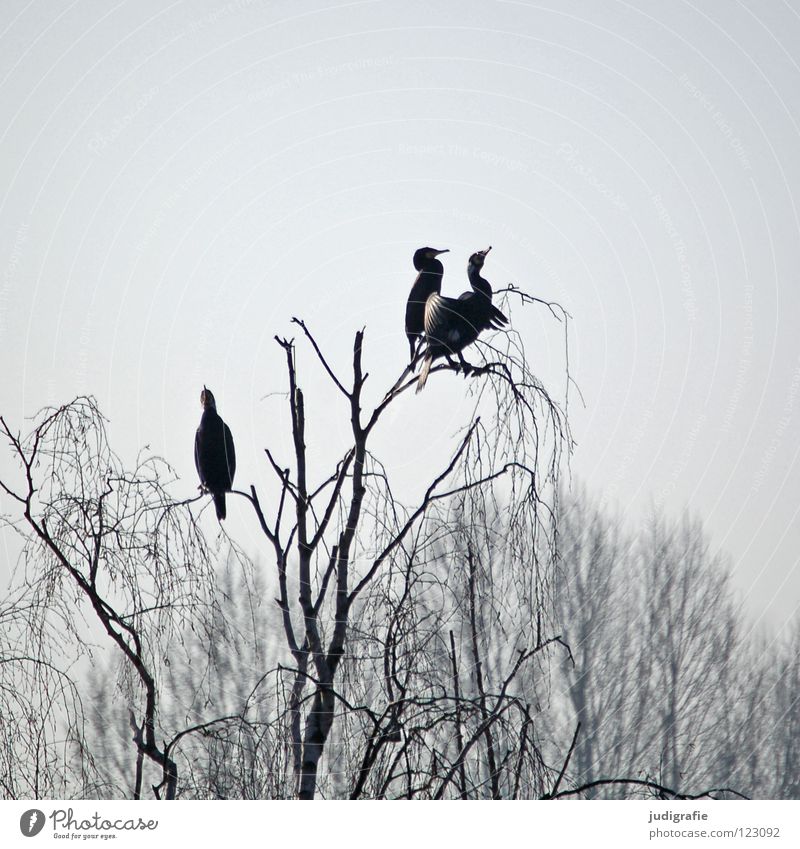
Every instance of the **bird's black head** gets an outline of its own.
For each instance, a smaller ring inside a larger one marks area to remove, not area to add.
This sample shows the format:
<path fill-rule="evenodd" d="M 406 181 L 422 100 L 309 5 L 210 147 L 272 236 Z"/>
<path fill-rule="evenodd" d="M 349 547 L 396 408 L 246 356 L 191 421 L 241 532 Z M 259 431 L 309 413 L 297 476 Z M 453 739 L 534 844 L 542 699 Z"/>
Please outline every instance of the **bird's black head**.
<path fill-rule="evenodd" d="M 205 384 L 200 397 L 201 404 L 204 409 L 216 409 L 215 399 L 212 392 L 205 387 Z"/>
<path fill-rule="evenodd" d="M 413 263 L 416 270 L 422 270 L 423 267 L 438 255 L 449 251 L 449 249 L 444 249 L 440 250 L 429 247 L 423 247 L 416 251 L 413 258 Z"/>
<path fill-rule="evenodd" d="M 478 270 L 482 268 L 487 254 L 491 251 L 492 247 L 490 246 L 486 249 L 472 254 L 469 259 L 469 265 L 475 266 Z"/>

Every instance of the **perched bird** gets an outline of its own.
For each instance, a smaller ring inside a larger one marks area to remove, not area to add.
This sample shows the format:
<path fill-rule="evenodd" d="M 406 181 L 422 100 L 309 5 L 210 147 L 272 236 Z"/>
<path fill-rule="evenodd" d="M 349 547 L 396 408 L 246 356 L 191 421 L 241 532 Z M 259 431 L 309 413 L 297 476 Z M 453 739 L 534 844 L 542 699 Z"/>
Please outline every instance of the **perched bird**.
<path fill-rule="evenodd" d="M 236 466 L 235 451 L 231 432 L 217 412 L 213 393 L 204 386 L 200 399 L 204 411 L 195 438 L 195 463 L 203 489 L 212 495 L 217 517 L 220 521 L 226 518 L 225 492 L 231 490 Z"/>
<path fill-rule="evenodd" d="M 474 342 L 482 331 L 488 329 L 499 329 L 508 324 L 508 318 L 492 304 L 492 287 L 481 275 L 486 255 L 491 251 L 491 246 L 485 250 L 472 254 L 469 259 L 467 272 L 472 291 L 463 293 L 458 299 L 444 297 L 437 293 L 431 294 L 426 302 L 424 317 L 425 338 L 427 343 L 424 360 L 416 391 L 420 392 L 425 385 L 432 363 L 436 358 L 444 356 L 453 368 L 459 368 L 450 356 L 457 353 L 465 375 L 473 368 L 463 359 L 462 350 Z"/>
<path fill-rule="evenodd" d="M 467 272 L 469 281 L 473 291 L 464 293 L 460 296 L 459 300 L 466 300 L 477 299 L 477 305 L 474 311 L 474 317 L 478 325 L 478 333 L 487 329 L 501 329 L 509 323 L 507 317 L 496 307 L 492 303 L 493 292 L 490 284 L 480 275 L 486 257 L 493 247 L 489 246 L 486 250 L 474 253 L 469 257 Z"/>
<path fill-rule="evenodd" d="M 428 297 L 432 294 L 440 292 L 443 274 L 443 264 L 435 257 L 449 250 L 439 250 L 428 247 L 417 249 L 413 258 L 414 267 L 419 273 L 413 285 L 407 302 L 405 318 L 405 328 L 410 348 L 410 361 L 414 361 L 418 340 L 424 336 L 425 329 L 424 324 L 425 305 Z"/>

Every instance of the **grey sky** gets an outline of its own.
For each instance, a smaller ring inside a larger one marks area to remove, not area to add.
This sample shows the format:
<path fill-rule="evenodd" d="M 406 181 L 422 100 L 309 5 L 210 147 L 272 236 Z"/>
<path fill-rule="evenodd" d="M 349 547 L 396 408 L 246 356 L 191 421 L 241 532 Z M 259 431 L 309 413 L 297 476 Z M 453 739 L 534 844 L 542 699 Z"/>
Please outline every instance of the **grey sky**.
<path fill-rule="evenodd" d="M 82 392 L 94 393 L 112 423 L 113 445 L 127 458 L 145 443 L 173 463 L 190 491 L 197 485 L 191 450 L 203 382 L 212 388 L 238 443 L 237 485 L 270 486 L 262 448 L 288 455 L 281 397 L 285 381 L 274 333 L 292 334 L 289 317 L 302 314 L 343 369 L 355 329 L 367 325 L 367 357 L 376 394 L 395 376 L 407 355 L 401 320 L 416 246 L 448 247 L 444 288 L 451 295 L 464 290 L 467 255 L 492 243 L 486 275 L 496 287 L 513 281 L 571 311 L 571 367 L 587 405 L 571 400 L 575 475 L 631 515 L 655 503 L 676 516 L 686 505 L 703 517 L 716 545 L 728 550 L 753 611 L 780 625 L 798 606 L 800 368 L 797 211 L 800 20 L 795 6 L 776 0 L 754 2 L 372 2 L 19 2 L 4 0 L 0 27 L 0 346 L 3 356 L 0 409 L 11 421 Z M 460 377 L 436 375 L 424 394 L 400 405 L 383 444 L 411 494 L 416 463 L 439 463 L 467 406 Z M 513 312 L 538 376 L 563 397 L 563 330 L 542 307 Z M 329 416 L 334 397 L 321 394 L 312 410 L 312 445 L 324 457 L 346 439 Z M 243 543 L 256 538 L 250 515 L 233 503 L 228 528 Z"/>

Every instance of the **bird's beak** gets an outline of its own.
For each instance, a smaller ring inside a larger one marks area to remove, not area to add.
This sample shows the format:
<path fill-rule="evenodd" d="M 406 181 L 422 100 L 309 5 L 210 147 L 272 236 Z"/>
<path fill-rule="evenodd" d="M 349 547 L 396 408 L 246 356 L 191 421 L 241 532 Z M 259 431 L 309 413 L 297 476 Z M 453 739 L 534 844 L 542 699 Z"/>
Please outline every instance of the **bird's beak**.
<path fill-rule="evenodd" d="M 492 250 L 492 246 L 489 246 L 488 248 L 482 251 L 479 251 L 480 254 L 485 257 Z"/>
<path fill-rule="evenodd" d="M 438 250 L 434 252 L 434 256 L 437 256 L 444 253 L 449 252 L 449 249 L 441 249 L 443 250 Z"/>

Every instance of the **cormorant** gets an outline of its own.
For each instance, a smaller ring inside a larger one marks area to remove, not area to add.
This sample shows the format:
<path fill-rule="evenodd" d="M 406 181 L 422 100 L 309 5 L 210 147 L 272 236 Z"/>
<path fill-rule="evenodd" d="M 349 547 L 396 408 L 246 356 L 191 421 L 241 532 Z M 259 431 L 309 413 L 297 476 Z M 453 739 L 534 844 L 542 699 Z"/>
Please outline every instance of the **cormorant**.
<path fill-rule="evenodd" d="M 477 308 L 476 321 L 480 322 L 478 329 L 478 333 L 486 329 L 501 329 L 509 323 L 507 317 L 496 307 L 492 303 L 493 292 L 490 284 L 480 275 L 486 257 L 493 247 L 489 246 L 486 250 L 477 252 L 470 256 L 467 270 L 468 276 L 473 292 L 462 293 L 459 300 L 467 300 L 476 297 L 481 306 Z"/>
<path fill-rule="evenodd" d="M 236 466 L 235 451 L 231 431 L 218 414 L 214 397 L 211 391 L 204 386 L 200 399 L 204 411 L 195 438 L 195 463 L 203 489 L 212 494 L 217 517 L 220 521 L 226 518 L 225 492 L 231 490 Z"/>
<path fill-rule="evenodd" d="M 508 323 L 507 317 L 492 304 L 492 288 L 480 273 L 491 246 L 470 256 L 468 264 L 468 277 L 472 290 L 464 293 L 457 299 L 444 297 L 436 293 L 430 294 L 425 306 L 424 323 L 427 346 L 425 356 L 416 391 L 420 392 L 425 385 L 433 360 L 443 355 L 453 367 L 458 367 L 451 358 L 451 354 L 457 354 L 465 374 L 471 369 L 461 353 L 463 349 L 474 342 L 482 331 L 488 329 L 499 329 Z"/>
<path fill-rule="evenodd" d="M 426 301 L 431 294 L 440 292 L 443 274 L 443 265 L 436 257 L 449 249 L 439 250 L 428 247 L 417 249 L 413 258 L 414 267 L 419 273 L 413 285 L 407 302 L 405 318 L 405 328 L 410 348 L 410 362 L 414 361 L 418 339 L 422 338 L 425 332 L 424 319 Z"/>

